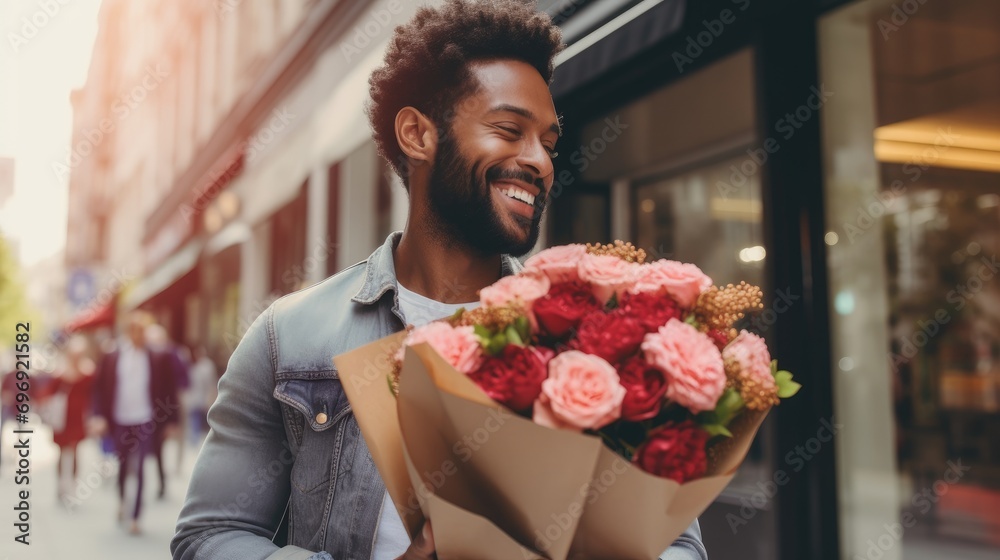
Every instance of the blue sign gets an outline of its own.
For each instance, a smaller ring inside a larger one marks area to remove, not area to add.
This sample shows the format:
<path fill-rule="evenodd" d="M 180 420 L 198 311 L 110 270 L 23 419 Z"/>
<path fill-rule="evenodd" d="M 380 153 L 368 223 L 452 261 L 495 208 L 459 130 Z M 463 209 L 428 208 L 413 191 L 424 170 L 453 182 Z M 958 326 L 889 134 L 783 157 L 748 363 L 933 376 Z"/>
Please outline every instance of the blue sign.
<path fill-rule="evenodd" d="M 89 303 L 96 295 L 96 290 L 94 276 L 90 270 L 83 268 L 77 268 L 72 271 L 67 280 L 67 297 L 73 307 L 77 309 Z"/>

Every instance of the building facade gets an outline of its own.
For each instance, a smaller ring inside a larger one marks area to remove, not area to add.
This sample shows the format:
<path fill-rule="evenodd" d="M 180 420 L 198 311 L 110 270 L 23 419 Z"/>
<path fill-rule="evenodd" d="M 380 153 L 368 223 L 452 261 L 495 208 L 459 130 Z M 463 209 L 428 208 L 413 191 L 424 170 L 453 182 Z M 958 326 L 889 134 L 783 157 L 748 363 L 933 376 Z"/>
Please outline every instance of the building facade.
<path fill-rule="evenodd" d="M 537 3 L 562 27 L 568 48 L 559 58 L 551 92 L 564 122 L 550 209 L 539 245 L 629 238 L 654 256 L 696 262 L 719 283 L 746 280 L 763 286 L 766 308 L 746 321 L 805 385 L 799 395 L 773 410 L 738 477 L 701 519 L 712 558 L 987 558 L 1000 547 L 1000 447 L 1000 291 L 995 283 L 999 189 L 1000 5 L 988 0 L 625 0 L 550 0 Z M 376 154 L 363 111 L 368 81 L 394 28 L 415 13 L 415 1 L 229 0 L 206 3 L 105 0 L 88 83 L 74 95 L 75 125 L 67 264 L 94 271 L 98 286 L 123 278 L 113 308 L 119 313 L 139 306 L 155 313 L 179 343 L 205 346 L 223 363 L 250 322 L 276 297 L 323 278 L 363 258 L 405 220 L 406 195 Z"/>

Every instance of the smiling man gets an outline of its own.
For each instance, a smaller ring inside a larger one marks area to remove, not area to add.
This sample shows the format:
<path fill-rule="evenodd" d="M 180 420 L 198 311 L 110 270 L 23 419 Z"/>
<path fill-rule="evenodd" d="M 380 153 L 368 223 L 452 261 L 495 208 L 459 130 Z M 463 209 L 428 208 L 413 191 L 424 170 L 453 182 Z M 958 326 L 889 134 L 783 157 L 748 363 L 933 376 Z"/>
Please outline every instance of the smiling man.
<path fill-rule="evenodd" d="M 537 241 L 541 216 L 553 181 L 553 161 L 560 127 L 549 90 L 554 57 L 562 47 L 560 32 L 545 15 L 517 1 L 475 2 L 452 0 L 437 8 L 421 8 L 410 23 L 396 28 L 383 65 L 371 75 L 369 114 L 378 151 L 401 177 L 409 198 L 408 222 L 367 259 L 318 284 L 274 302 L 251 326 L 233 355 L 219 386 L 219 397 L 207 416 L 211 430 L 197 464 L 171 548 L 175 559 L 434 559 L 432 519 L 411 543 L 367 449 L 330 358 L 400 330 L 476 306 L 478 290 L 521 268 L 514 256 L 528 253 Z M 663 559 L 707 559 L 697 522 L 664 553 Z"/>

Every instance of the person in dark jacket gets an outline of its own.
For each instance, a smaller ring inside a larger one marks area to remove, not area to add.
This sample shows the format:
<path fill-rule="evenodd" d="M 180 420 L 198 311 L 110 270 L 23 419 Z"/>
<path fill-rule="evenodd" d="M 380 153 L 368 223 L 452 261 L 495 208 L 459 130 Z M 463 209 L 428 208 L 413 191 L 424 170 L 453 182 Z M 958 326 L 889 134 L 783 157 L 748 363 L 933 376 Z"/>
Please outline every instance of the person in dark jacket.
<path fill-rule="evenodd" d="M 143 461 L 152 448 L 158 430 L 174 431 L 178 420 L 179 404 L 175 378 L 167 355 L 147 348 L 145 336 L 146 328 L 153 322 L 146 312 L 137 311 L 129 314 L 125 328 L 125 334 L 116 350 L 102 356 L 95 380 L 95 414 L 103 419 L 102 426 L 112 434 L 120 465 L 118 481 L 120 500 L 119 519 L 124 521 L 126 502 L 126 483 L 130 473 L 134 473 L 137 481 L 134 503 L 130 513 L 129 533 L 136 534 L 140 532 L 138 521 L 141 513 L 143 485 Z"/>

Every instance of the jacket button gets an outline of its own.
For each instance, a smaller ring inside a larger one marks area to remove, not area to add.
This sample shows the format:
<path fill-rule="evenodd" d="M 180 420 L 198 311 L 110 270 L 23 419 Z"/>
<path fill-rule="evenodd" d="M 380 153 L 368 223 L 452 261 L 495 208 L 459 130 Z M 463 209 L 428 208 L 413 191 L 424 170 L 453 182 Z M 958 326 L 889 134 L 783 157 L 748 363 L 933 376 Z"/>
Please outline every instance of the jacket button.
<path fill-rule="evenodd" d="M 328 419 L 328 418 L 327 414 L 321 412 L 316 415 L 315 420 L 318 424 L 325 424 Z"/>

